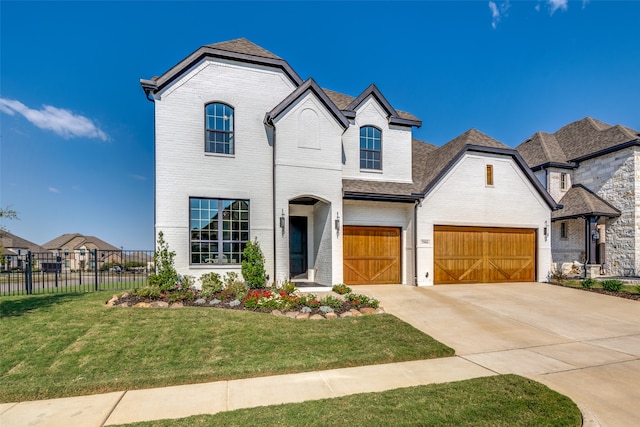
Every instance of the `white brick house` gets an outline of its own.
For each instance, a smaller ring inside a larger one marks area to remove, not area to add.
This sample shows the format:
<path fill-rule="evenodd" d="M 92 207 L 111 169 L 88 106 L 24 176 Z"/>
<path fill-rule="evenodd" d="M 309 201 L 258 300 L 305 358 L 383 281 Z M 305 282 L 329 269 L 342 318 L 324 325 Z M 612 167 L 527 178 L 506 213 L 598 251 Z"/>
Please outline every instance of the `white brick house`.
<path fill-rule="evenodd" d="M 547 280 L 551 260 L 547 229 L 555 204 L 516 151 L 473 129 L 439 148 L 412 138 L 412 129 L 422 124 L 415 116 L 395 109 L 374 84 L 369 86 L 356 98 L 321 88 L 313 79 L 303 80 L 285 60 L 244 39 L 239 39 L 201 47 L 162 75 L 140 83 L 155 107 L 156 192 L 155 226 L 175 252 L 178 272 L 197 276 L 210 271 L 240 273 L 241 252 L 247 240 L 257 239 L 265 255 L 270 282 L 293 278 L 327 286 L 337 283 L 389 283 L 425 285 L 460 282 Z"/>
<path fill-rule="evenodd" d="M 585 264 L 587 276 L 607 275 L 634 276 L 640 274 L 640 194 L 640 135 L 638 131 L 619 125 L 613 126 L 588 117 L 569 124 L 552 134 L 538 132 L 516 148 L 548 191 L 564 208 L 552 213 L 552 252 L 553 262 L 559 270 L 569 273 L 573 264 Z"/>

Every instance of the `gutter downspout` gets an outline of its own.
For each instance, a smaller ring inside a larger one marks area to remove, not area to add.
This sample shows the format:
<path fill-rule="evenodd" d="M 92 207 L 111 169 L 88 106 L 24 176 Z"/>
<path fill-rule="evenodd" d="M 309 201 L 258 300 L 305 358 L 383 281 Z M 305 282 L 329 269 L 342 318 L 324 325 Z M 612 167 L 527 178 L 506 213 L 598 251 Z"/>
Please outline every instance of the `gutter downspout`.
<path fill-rule="evenodd" d="M 273 277 L 273 284 L 276 285 L 277 275 L 276 269 L 277 263 L 277 254 L 276 243 L 277 235 L 275 218 L 277 217 L 276 208 L 276 181 L 275 183 L 276 175 L 276 129 L 271 118 L 267 112 L 263 123 L 272 130 L 272 215 L 273 237 Z"/>
<path fill-rule="evenodd" d="M 418 278 L 417 267 L 418 261 L 417 248 L 418 250 L 417 243 L 417 234 L 418 236 L 417 227 L 417 213 L 418 207 L 420 203 L 420 200 L 416 200 L 414 204 L 413 232 L 414 258 L 414 286 L 418 286 Z"/>

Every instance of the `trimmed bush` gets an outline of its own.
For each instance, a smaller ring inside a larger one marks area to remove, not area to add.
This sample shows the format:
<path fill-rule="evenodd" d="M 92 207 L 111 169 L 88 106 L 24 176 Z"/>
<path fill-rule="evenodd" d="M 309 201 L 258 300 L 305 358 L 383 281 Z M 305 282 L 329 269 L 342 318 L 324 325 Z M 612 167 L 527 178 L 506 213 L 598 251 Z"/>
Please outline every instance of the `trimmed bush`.
<path fill-rule="evenodd" d="M 248 241 L 243 252 L 242 267 L 241 269 L 242 275 L 248 287 L 252 289 L 261 288 L 265 288 L 266 284 L 266 271 L 264 265 L 264 256 L 256 238 L 253 242 Z"/>
<path fill-rule="evenodd" d="M 619 292 L 621 289 L 623 284 L 620 280 L 610 279 L 611 280 L 606 280 L 602 282 L 602 286 L 604 290 L 615 292 Z"/>
<path fill-rule="evenodd" d="M 586 278 L 581 281 L 581 286 L 586 289 L 591 289 L 594 285 L 598 283 L 597 281 L 592 278 Z"/>

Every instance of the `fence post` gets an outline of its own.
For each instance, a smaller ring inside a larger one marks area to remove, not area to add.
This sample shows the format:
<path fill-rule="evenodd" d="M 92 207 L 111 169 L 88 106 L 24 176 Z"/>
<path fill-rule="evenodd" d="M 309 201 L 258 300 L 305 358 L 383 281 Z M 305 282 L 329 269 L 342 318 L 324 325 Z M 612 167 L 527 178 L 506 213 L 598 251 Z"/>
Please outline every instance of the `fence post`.
<path fill-rule="evenodd" d="M 25 282 L 27 295 L 31 295 L 33 292 L 32 287 L 33 289 L 32 276 L 32 255 L 31 251 L 27 251 L 27 255 L 25 273 Z"/>
<path fill-rule="evenodd" d="M 94 249 L 91 251 L 93 255 L 94 276 L 95 286 L 95 291 L 99 291 L 98 276 L 98 266 L 97 253 L 97 249 Z"/>

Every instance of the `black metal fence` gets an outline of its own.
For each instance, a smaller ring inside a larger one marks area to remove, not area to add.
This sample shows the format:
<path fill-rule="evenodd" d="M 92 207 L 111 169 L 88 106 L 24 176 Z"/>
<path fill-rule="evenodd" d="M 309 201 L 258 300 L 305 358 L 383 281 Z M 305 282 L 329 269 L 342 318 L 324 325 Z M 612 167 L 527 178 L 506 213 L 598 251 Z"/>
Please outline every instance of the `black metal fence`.
<path fill-rule="evenodd" d="M 39 252 L 27 252 L 18 254 L 4 255 L 0 258 L 0 296 L 34 294 L 80 292 L 130 289 L 146 285 L 149 275 L 154 272 L 153 251 L 135 251 L 115 250 L 104 251 L 90 250 Z"/>

